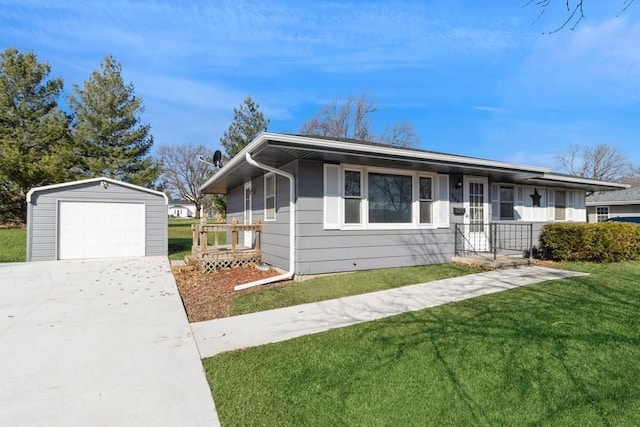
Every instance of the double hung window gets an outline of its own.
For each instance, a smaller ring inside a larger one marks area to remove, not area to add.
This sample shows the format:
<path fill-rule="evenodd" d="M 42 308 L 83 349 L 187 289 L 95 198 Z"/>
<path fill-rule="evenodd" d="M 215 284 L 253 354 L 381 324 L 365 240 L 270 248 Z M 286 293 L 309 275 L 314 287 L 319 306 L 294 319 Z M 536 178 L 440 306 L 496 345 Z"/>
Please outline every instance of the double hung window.
<path fill-rule="evenodd" d="M 597 206 L 596 209 L 597 218 L 597 222 L 602 222 L 606 221 L 609 217 L 609 207 L 607 206 Z"/>
<path fill-rule="evenodd" d="M 264 179 L 265 193 L 265 221 L 274 221 L 276 218 L 276 175 L 272 173 L 265 175 Z"/>

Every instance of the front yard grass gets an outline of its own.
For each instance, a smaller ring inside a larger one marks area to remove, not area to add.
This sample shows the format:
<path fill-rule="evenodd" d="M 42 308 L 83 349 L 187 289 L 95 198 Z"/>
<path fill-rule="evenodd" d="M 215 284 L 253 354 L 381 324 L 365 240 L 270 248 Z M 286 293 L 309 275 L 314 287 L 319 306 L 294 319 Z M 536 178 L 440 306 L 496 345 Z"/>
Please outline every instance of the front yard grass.
<path fill-rule="evenodd" d="M 640 425 L 640 262 L 619 264 L 564 264 L 569 268 L 589 272 L 590 276 L 543 283 L 274 344 L 223 354 L 203 361 L 222 424 L 226 426 L 279 425 Z"/>
<path fill-rule="evenodd" d="M 399 287 L 469 274 L 480 271 L 469 267 L 451 264 L 439 264 L 422 266 L 382 269 L 334 275 L 321 276 L 316 278 L 250 293 L 239 295 L 234 299 L 232 306 L 232 315 L 244 314 L 278 308 L 337 298 Z"/>
<path fill-rule="evenodd" d="M 0 228 L 0 262 L 22 262 L 26 261 L 26 229 L 22 228 Z"/>

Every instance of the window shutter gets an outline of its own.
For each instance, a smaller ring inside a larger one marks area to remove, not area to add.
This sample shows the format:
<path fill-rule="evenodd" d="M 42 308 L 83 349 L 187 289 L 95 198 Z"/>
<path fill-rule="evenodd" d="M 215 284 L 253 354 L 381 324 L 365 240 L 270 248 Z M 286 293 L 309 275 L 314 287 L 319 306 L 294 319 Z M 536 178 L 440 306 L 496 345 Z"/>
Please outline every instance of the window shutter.
<path fill-rule="evenodd" d="M 570 190 L 566 191 L 566 219 L 569 221 L 575 221 L 574 210 L 574 192 Z"/>
<path fill-rule="evenodd" d="M 555 193 L 553 189 L 547 189 L 547 194 L 548 216 L 548 220 L 553 221 L 555 218 Z"/>
<path fill-rule="evenodd" d="M 493 221 L 498 221 L 500 218 L 500 202 L 499 195 L 500 193 L 499 184 L 491 184 L 491 217 Z"/>
<path fill-rule="evenodd" d="M 324 215 L 324 229 L 340 229 L 341 222 L 340 205 L 341 198 L 340 169 L 340 165 L 324 164 L 324 201 L 323 205 Z"/>
<path fill-rule="evenodd" d="M 514 203 L 514 218 L 517 220 L 531 220 L 527 216 L 527 211 L 525 208 L 525 188 L 521 186 L 515 186 Z"/>
<path fill-rule="evenodd" d="M 449 175 L 442 175 L 438 174 L 436 177 L 437 202 L 435 216 L 435 225 L 439 228 L 448 228 L 450 219 L 449 218 Z"/>

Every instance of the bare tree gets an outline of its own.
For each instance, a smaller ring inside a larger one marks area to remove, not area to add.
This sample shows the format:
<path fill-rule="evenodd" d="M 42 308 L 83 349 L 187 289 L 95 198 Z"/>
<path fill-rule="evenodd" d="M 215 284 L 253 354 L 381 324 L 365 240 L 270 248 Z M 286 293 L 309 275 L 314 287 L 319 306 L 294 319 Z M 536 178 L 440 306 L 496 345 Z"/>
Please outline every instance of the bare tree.
<path fill-rule="evenodd" d="M 555 29 L 547 32 L 548 34 L 552 34 L 562 30 L 568 26 L 573 31 L 585 17 L 584 10 L 584 0 L 576 0 L 572 2 L 571 0 L 564 0 L 563 2 L 566 9 L 567 15 L 566 19 Z M 528 0 L 524 6 L 536 5 L 541 10 L 534 22 L 535 23 L 540 20 L 547 11 L 555 4 L 559 3 L 558 1 L 548 0 Z M 626 11 L 635 0 L 623 0 L 622 6 L 617 16 L 618 17 Z"/>
<path fill-rule="evenodd" d="M 215 173 L 215 168 L 211 165 L 205 162 L 199 160 L 200 156 L 211 161 L 213 154 L 212 150 L 202 145 L 185 144 L 187 145 L 166 145 L 160 147 L 159 152 L 161 159 L 162 169 L 161 178 L 164 182 L 168 191 L 174 195 L 191 202 L 195 204 L 196 208 L 196 216 L 199 217 L 200 212 L 200 208 L 206 195 L 200 192 L 200 186 L 205 183 L 208 178 Z"/>
<path fill-rule="evenodd" d="M 620 180 L 625 177 L 629 178 L 634 175 L 634 169 L 625 156 L 620 151 L 608 144 L 599 144 L 595 146 L 582 146 L 575 144 L 569 147 L 565 152 L 557 153 L 555 157 L 560 167 L 569 173 L 573 175 L 599 180 L 614 181 Z"/>
<path fill-rule="evenodd" d="M 376 135 L 371 127 L 370 116 L 377 111 L 375 103 L 363 94 L 358 98 L 350 96 L 345 101 L 334 100 L 329 104 L 325 106 L 312 118 L 304 123 L 299 133 L 304 135 L 332 137 L 386 143 L 399 146 L 408 147 L 417 145 L 419 141 L 413 126 L 407 122 L 401 122 L 389 127 L 381 135 Z"/>

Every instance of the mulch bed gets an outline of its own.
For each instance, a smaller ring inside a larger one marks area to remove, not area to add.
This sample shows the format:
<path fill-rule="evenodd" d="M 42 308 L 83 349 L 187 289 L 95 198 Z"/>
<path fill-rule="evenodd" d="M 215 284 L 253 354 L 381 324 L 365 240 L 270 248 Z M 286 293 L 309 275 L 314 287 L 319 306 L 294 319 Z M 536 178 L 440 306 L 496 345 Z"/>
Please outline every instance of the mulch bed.
<path fill-rule="evenodd" d="M 219 270 L 205 274 L 201 273 L 196 266 L 186 266 L 182 267 L 176 267 L 172 269 L 184 305 L 186 309 L 189 322 L 197 322 L 231 316 L 231 305 L 234 298 L 240 294 L 258 291 L 265 287 L 260 287 L 239 291 L 233 289 L 236 285 L 278 275 L 275 270 L 262 271 L 252 267 L 241 267 Z"/>

